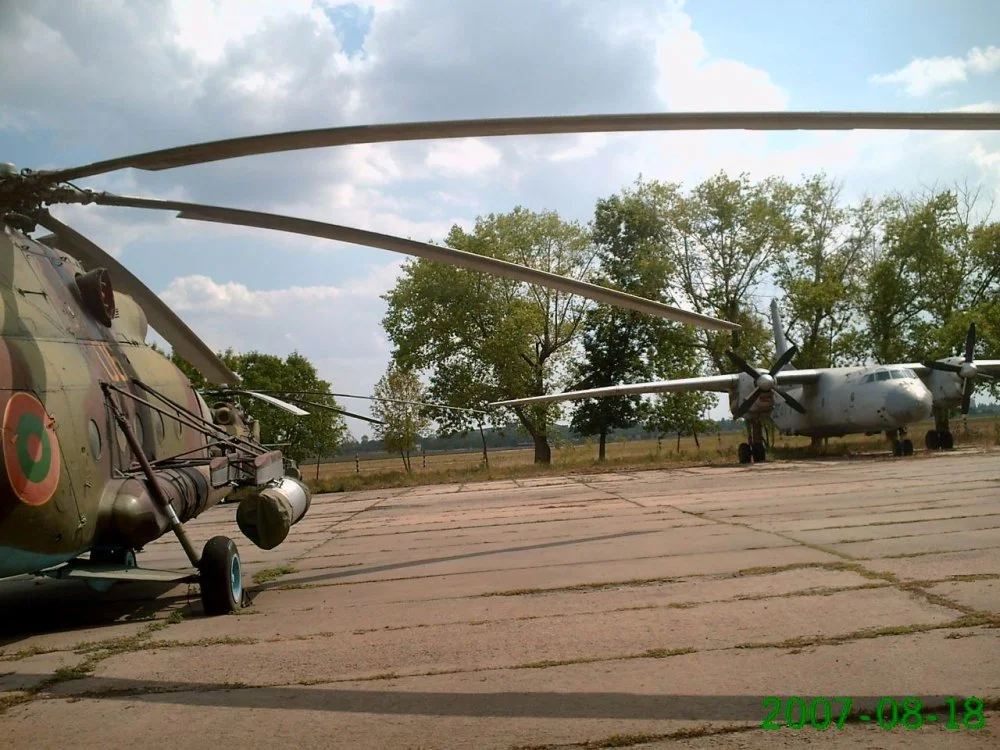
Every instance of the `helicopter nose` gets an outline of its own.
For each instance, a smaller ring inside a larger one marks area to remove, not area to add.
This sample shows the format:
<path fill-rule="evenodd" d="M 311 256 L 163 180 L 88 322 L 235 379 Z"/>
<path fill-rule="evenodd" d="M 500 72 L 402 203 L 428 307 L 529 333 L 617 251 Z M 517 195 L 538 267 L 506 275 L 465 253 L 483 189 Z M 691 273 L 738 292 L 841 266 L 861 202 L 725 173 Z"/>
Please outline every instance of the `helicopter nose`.
<path fill-rule="evenodd" d="M 886 411 L 896 421 L 902 423 L 916 422 L 928 417 L 932 410 L 932 395 L 925 389 L 919 390 L 909 388 L 893 390 L 889 394 L 886 401 Z"/>

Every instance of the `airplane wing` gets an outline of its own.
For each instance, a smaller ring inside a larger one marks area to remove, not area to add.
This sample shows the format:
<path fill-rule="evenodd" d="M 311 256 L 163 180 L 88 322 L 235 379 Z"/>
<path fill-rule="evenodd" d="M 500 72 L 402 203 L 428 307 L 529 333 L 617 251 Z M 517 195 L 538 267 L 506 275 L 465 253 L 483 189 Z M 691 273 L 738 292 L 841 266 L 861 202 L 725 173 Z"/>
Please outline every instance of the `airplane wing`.
<path fill-rule="evenodd" d="M 738 374 L 725 374 L 727 375 L 710 376 L 620 385 L 566 392 L 491 403 L 490 407 L 545 403 L 568 400 L 630 395 L 645 393 L 701 391 L 716 391 L 725 392 L 734 388 L 738 381 Z"/>
<path fill-rule="evenodd" d="M 560 401 L 651 393 L 704 391 L 725 392 L 731 391 L 738 385 L 739 373 L 630 384 L 627 384 L 538 396 L 491 403 L 489 407 L 498 407 L 556 402 Z M 815 382 L 819 376 L 819 370 L 795 370 L 779 372 L 775 379 L 779 385 L 805 385 Z"/>
<path fill-rule="evenodd" d="M 988 375 L 995 375 L 1000 376 L 1000 360 L 985 360 L 975 359 L 974 363 L 976 370 L 980 373 Z M 904 364 L 897 364 L 883 365 L 883 367 L 892 369 L 903 368 L 907 368 L 912 370 L 921 378 L 925 377 L 931 373 L 933 369 L 922 363 L 906 363 Z"/>

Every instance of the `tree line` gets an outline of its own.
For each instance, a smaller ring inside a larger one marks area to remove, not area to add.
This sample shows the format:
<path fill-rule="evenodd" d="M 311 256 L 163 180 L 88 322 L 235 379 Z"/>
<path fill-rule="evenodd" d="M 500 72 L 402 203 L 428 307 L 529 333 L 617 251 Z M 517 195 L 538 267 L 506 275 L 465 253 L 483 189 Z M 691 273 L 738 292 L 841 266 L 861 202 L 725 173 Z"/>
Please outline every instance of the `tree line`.
<path fill-rule="evenodd" d="M 395 287 L 384 296 L 389 308 L 382 324 L 394 346 L 391 369 L 428 379 L 425 395 L 437 402 L 481 408 L 489 402 L 645 380 L 734 372 L 724 350 L 730 347 L 752 363 L 765 367 L 774 357 L 764 289 L 779 297 L 789 339 L 799 346 L 795 365 L 801 368 L 936 358 L 955 353 L 974 319 L 983 351 L 996 351 L 1000 276 L 1000 227 L 977 191 L 958 187 L 845 201 L 841 186 L 821 173 L 795 182 L 776 177 L 759 181 L 718 173 L 687 191 L 680 184 L 643 179 L 596 203 L 594 217 L 586 224 L 562 219 L 557 213 L 517 207 L 510 212 L 479 217 L 470 232 L 454 225 L 445 242 L 448 246 L 587 280 L 741 324 L 737 333 L 700 330 L 604 305 L 595 305 L 569 294 L 423 260 L 408 260 Z M 573 402 L 572 429 L 600 437 L 600 455 L 609 432 L 638 424 L 657 434 L 703 430 L 702 416 L 715 398 L 705 393 L 665 394 L 648 401 L 635 396 Z M 551 462 L 550 432 L 562 405 L 539 405 L 492 411 L 489 422 L 498 427 L 514 422 L 534 440 L 536 462 Z M 466 432 L 476 427 L 467 413 L 445 412 L 434 416 L 445 433 Z"/>

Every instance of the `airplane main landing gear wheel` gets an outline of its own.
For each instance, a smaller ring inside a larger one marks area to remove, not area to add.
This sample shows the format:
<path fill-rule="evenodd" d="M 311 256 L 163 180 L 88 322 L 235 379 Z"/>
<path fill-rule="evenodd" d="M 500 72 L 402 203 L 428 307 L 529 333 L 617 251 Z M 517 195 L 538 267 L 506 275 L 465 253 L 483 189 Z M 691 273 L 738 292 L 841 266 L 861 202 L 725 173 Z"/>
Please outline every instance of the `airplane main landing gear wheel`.
<path fill-rule="evenodd" d="M 740 443 L 738 450 L 739 460 L 740 464 L 747 464 L 751 463 L 753 456 L 751 446 L 747 443 Z"/>
<path fill-rule="evenodd" d="M 243 597 L 242 568 L 236 544 L 226 536 L 216 536 L 209 540 L 204 547 L 200 564 L 200 582 L 202 603 L 206 615 L 214 616 L 232 613 L 241 610 Z"/>
<path fill-rule="evenodd" d="M 903 441 L 899 440 L 895 440 L 893 443 L 893 456 L 900 456 L 904 455 L 903 445 Z"/>
<path fill-rule="evenodd" d="M 936 450 L 941 449 L 946 450 L 950 450 L 954 448 L 954 441 L 953 434 L 948 430 L 931 430 L 927 432 L 925 440 L 926 447 L 931 450 Z"/>
<path fill-rule="evenodd" d="M 902 455 L 907 456 L 913 455 L 914 449 L 913 445 L 912 440 L 908 439 L 904 439 L 902 442 Z"/>
<path fill-rule="evenodd" d="M 766 449 L 763 442 L 756 442 L 751 445 L 752 458 L 755 463 L 763 463 L 766 459 Z"/>

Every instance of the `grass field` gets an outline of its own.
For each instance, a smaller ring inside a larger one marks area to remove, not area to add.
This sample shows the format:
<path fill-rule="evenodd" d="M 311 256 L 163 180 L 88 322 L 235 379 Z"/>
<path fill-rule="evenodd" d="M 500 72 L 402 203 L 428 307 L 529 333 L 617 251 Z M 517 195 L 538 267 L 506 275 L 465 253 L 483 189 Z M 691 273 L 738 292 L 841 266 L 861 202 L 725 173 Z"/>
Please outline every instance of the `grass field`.
<path fill-rule="evenodd" d="M 551 466 L 534 465 L 532 447 L 489 451 L 489 468 L 483 465 L 481 451 L 438 453 L 411 456 L 412 473 L 406 473 L 399 457 L 361 459 L 357 468 L 352 456 L 321 464 L 318 469 L 314 463 L 300 466 L 304 478 L 314 491 L 331 492 L 368 488 L 403 486 L 459 481 L 463 482 L 560 473 L 582 473 L 612 469 L 645 468 L 737 462 L 737 447 L 746 438 L 742 431 L 699 436 L 700 448 L 690 436 L 681 438 L 679 449 L 676 438 L 612 442 L 607 443 L 607 461 L 602 463 L 597 462 L 598 448 L 595 441 L 577 445 L 554 446 Z M 953 419 L 951 425 L 957 447 L 968 445 L 1000 445 L 1000 419 L 989 416 Z M 891 451 L 883 435 L 870 436 L 856 435 L 832 439 L 818 455 L 845 455 Z M 808 438 L 777 435 L 769 457 L 777 459 L 815 456 Z M 918 454 L 924 450 L 924 434 L 933 427 L 933 421 L 914 425 L 909 433 Z"/>

